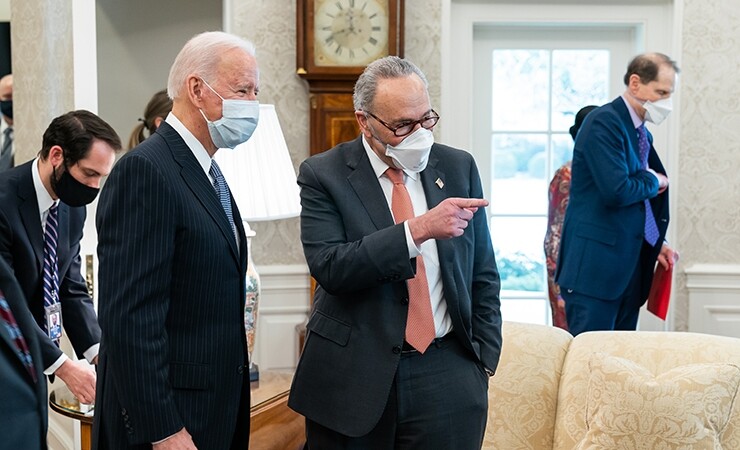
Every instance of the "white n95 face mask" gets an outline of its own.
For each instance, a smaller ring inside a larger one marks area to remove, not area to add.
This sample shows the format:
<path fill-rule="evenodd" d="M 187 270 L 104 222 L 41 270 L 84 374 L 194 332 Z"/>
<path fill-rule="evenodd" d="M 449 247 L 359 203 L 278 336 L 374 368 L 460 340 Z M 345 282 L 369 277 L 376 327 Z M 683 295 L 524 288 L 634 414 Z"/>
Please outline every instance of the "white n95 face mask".
<path fill-rule="evenodd" d="M 672 104 L 672 97 L 658 100 L 654 102 L 650 101 L 646 101 L 643 105 L 646 111 L 645 119 L 657 125 L 661 124 L 666 119 L 673 109 Z"/>
<path fill-rule="evenodd" d="M 396 164 L 400 168 L 417 173 L 423 171 L 426 167 L 431 149 L 434 142 L 433 132 L 420 126 L 419 129 L 402 140 L 397 146 L 392 146 L 386 143 L 386 155 L 393 159 Z"/>
<path fill-rule="evenodd" d="M 233 149 L 238 145 L 247 141 L 252 135 L 257 126 L 259 118 L 259 102 L 255 101 L 231 99 L 225 99 L 214 90 L 208 83 L 203 80 L 204 84 L 222 100 L 222 117 L 215 121 L 210 121 L 200 109 L 200 111 L 207 123 L 209 133 L 214 144 L 219 148 L 226 148 Z"/>

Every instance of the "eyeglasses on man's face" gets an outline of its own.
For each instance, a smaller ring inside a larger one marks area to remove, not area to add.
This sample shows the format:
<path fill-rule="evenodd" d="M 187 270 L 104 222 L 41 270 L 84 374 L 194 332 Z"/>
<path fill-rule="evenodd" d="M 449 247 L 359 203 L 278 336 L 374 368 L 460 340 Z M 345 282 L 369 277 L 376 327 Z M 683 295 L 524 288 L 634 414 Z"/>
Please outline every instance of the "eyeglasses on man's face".
<path fill-rule="evenodd" d="M 410 134 L 415 128 L 417 124 L 426 129 L 430 129 L 435 126 L 440 118 L 440 116 L 432 109 L 430 114 L 418 120 L 412 121 L 404 121 L 395 126 L 390 125 L 369 111 L 364 111 L 365 113 L 373 118 L 384 126 L 389 130 L 393 132 L 396 137 L 404 137 Z"/>

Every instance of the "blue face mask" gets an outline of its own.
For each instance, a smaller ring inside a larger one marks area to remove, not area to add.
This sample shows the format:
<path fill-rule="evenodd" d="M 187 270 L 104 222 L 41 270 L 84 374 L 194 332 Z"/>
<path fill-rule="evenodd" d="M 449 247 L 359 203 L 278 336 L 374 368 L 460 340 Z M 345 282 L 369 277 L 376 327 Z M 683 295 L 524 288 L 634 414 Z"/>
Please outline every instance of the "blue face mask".
<path fill-rule="evenodd" d="M 252 135 L 258 123 L 259 117 L 259 101 L 254 101 L 230 99 L 225 99 L 220 95 L 204 80 L 202 80 L 207 87 L 222 100 L 222 118 L 215 121 L 209 121 L 201 109 L 200 111 L 207 123 L 210 136 L 214 144 L 219 148 L 228 148 L 233 149 L 238 145 L 247 141 Z"/>

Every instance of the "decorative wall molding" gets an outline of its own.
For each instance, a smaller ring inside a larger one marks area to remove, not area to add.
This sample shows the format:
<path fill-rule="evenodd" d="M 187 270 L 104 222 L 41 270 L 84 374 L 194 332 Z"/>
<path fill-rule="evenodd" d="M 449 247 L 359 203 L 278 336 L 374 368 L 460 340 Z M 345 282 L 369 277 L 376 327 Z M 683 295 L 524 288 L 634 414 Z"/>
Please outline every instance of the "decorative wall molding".
<path fill-rule="evenodd" d="M 273 369 L 294 369 L 297 363 L 297 356 L 299 352 L 296 326 L 304 323 L 309 313 L 310 277 L 306 265 L 270 265 L 257 267 L 261 283 L 261 293 L 258 314 L 257 336 L 256 336 L 254 360 L 259 366 L 260 370 Z"/>
<path fill-rule="evenodd" d="M 688 292 L 689 306 L 689 331 L 729 336 L 740 337 L 740 265 L 732 264 L 696 264 L 686 269 L 686 287 Z"/>

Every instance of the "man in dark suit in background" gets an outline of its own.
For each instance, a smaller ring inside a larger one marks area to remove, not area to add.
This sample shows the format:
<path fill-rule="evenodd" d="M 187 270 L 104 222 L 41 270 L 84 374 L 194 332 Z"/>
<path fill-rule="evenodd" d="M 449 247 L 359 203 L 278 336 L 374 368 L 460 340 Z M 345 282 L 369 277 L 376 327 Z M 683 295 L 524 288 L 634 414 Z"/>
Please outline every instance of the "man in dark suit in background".
<path fill-rule="evenodd" d="M 664 54 L 648 53 L 635 57 L 628 66 L 624 79 L 626 90 L 619 98 L 589 113 L 580 129 L 575 143 L 569 204 L 566 212 L 556 276 L 566 307 L 566 317 L 569 329 L 573 335 L 592 330 L 636 330 L 640 307 L 646 302 L 651 285 L 656 259 L 667 268 L 673 265 L 677 254 L 664 241 L 669 219 L 668 194 L 668 178 L 652 142 L 652 136 L 645 127 L 646 120 L 659 125 L 672 109 L 671 99 L 678 70 L 675 62 Z"/>
<path fill-rule="evenodd" d="M 80 246 L 86 214 L 85 205 L 93 201 L 97 195 L 102 178 L 110 172 L 115 159 L 115 152 L 121 149 L 120 139 L 107 123 L 91 112 L 80 110 L 67 113 L 54 119 L 45 132 L 39 157 L 5 172 L 0 177 L 0 255 L 12 268 L 25 296 L 29 308 L 38 325 L 36 330 L 42 353 L 41 364 L 45 374 L 60 377 L 79 400 L 91 404 L 95 398 L 95 372 L 85 364 L 70 359 L 58 348 L 62 328 L 52 326 L 54 317 L 63 326 L 79 358 L 85 357 L 89 363 L 96 363 L 100 339 L 100 331 L 92 301 L 80 271 Z"/>
<path fill-rule="evenodd" d="M 39 343 L 36 331 L 37 326 L 27 307 L 24 297 L 11 269 L 4 260 L 0 258 L 0 396 L 2 402 L 0 409 L 0 428 L 2 432 L 0 439 L 0 450 L 43 450 L 47 448 L 46 436 L 48 421 L 47 386 L 43 375 Z"/>
<path fill-rule="evenodd" d="M 8 74 L 0 78 L 0 112 L 2 116 L 2 124 L 0 127 L 0 172 L 4 171 L 14 166 L 14 157 L 13 140 L 14 136 L 13 121 L 13 74 Z"/>
<path fill-rule="evenodd" d="M 425 75 L 413 64 L 397 57 L 386 57 L 370 64 L 355 84 L 354 105 L 362 136 L 306 160 L 300 167 L 302 243 L 310 271 L 318 282 L 305 345 L 291 389 L 289 406 L 305 416 L 309 449 L 398 448 L 472 449 L 481 447 L 486 423 L 488 378 L 497 368 L 501 347 L 500 284 L 488 227 L 480 178 L 471 154 L 435 143 L 431 130 L 440 118 L 431 106 Z"/>
<path fill-rule="evenodd" d="M 208 32 L 193 37 L 178 54 L 169 73 L 168 92 L 173 101 L 172 111 L 154 134 L 120 159 L 104 187 L 97 216 L 100 296 L 99 306 L 102 335 L 98 389 L 93 436 L 93 449 L 188 449 L 211 450 L 244 449 L 248 448 L 250 407 L 247 346 L 244 324 L 245 278 L 247 263 L 247 243 L 240 215 L 213 156 L 220 147 L 228 151 L 249 138 L 256 125 L 259 109 L 256 97 L 259 87 L 259 74 L 252 44 L 238 37 L 222 32 Z"/>

